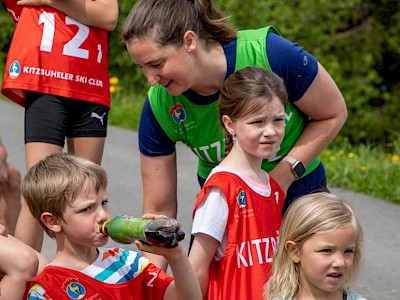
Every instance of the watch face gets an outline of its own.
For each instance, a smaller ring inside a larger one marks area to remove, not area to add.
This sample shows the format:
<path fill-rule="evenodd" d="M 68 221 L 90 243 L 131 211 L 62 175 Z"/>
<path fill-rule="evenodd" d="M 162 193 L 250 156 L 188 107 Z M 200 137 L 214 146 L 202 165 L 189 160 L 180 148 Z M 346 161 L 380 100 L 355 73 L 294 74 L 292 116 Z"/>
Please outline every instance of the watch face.
<path fill-rule="evenodd" d="M 299 161 L 297 161 L 293 166 L 293 170 L 294 170 L 298 177 L 300 177 L 304 174 L 306 170 L 303 164 Z"/>

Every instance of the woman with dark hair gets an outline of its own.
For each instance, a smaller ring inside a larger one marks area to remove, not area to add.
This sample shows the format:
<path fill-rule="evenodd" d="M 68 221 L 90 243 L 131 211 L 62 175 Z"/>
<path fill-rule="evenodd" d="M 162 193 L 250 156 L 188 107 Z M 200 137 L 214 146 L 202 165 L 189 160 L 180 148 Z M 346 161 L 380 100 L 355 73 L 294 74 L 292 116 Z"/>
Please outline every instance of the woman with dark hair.
<path fill-rule="evenodd" d="M 133 7 L 123 26 L 122 34 L 128 50 L 135 64 L 141 68 L 151 86 L 144 104 L 139 126 L 139 142 L 142 178 L 144 194 L 144 212 L 162 214 L 176 218 L 177 208 L 177 172 L 175 142 L 182 141 L 199 157 L 197 173 L 201 187 L 212 168 L 224 158 L 224 132 L 219 122 L 217 102 L 221 87 L 226 79 L 237 70 L 250 66 L 262 67 L 271 70 L 283 79 L 288 93 L 289 102 L 286 108 L 285 136 L 281 146 L 273 156 L 263 161 L 262 168 L 270 174 L 286 193 L 285 210 L 292 200 L 302 195 L 321 190 L 327 191 L 325 171 L 319 155 L 335 137 L 347 119 L 347 110 L 343 96 L 332 78 L 320 63 L 300 46 L 281 37 L 277 30 L 270 26 L 254 30 L 237 31 L 212 0 L 139 0 Z"/>

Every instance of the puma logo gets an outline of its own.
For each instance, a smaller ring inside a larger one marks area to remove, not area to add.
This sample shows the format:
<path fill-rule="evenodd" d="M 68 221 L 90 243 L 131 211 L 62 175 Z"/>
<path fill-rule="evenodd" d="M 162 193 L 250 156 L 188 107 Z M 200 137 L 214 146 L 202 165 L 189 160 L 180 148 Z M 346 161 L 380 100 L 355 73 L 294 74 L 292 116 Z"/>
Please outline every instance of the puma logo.
<path fill-rule="evenodd" d="M 91 115 L 92 119 L 93 118 L 99 119 L 102 125 L 104 125 L 103 120 L 103 119 L 106 114 L 106 112 L 104 112 L 102 116 L 101 116 L 95 112 L 92 112 Z"/>

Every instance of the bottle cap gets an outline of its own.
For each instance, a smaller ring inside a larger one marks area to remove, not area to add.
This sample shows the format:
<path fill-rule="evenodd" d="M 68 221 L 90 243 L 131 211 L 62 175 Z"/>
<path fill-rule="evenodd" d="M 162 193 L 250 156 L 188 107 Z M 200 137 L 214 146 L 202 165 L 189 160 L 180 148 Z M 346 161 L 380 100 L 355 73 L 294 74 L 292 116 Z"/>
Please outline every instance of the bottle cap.
<path fill-rule="evenodd" d="M 103 223 L 101 228 L 101 232 L 106 235 L 108 235 L 108 231 L 107 228 L 109 221 L 107 221 Z"/>

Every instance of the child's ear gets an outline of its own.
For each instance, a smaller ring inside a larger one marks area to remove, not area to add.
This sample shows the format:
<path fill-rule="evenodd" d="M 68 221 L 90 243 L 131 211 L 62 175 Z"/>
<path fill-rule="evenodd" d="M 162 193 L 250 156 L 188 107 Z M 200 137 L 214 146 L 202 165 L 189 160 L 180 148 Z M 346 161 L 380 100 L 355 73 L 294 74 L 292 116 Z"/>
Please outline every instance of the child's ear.
<path fill-rule="evenodd" d="M 57 233 L 62 231 L 62 228 L 59 221 L 58 222 L 58 218 L 54 217 L 52 213 L 48 212 L 43 212 L 41 215 L 41 220 L 45 225 L 47 228 L 53 232 Z"/>
<path fill-rule="evenodd" d="M 223 115 L 221 120 L 222 120 L 223 123 L 225 128 L 228 132 L 230 134 L 233 136 L 235 135 L 234 125 L 230 117 L 226 115 Z"/>
<path fill-rule="evenodd" d="M 292 241 L 286 241 L 285 244 L 285 249 L 288 253 L 289 258 L 296 264 L 300 262 L 300 249 L 296 243 Z"/>

